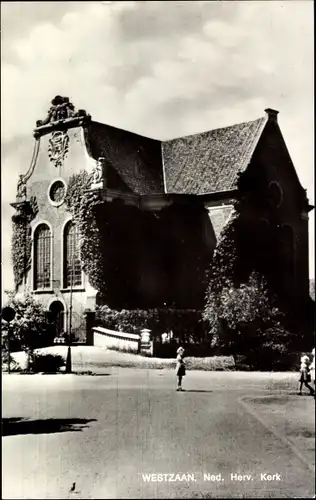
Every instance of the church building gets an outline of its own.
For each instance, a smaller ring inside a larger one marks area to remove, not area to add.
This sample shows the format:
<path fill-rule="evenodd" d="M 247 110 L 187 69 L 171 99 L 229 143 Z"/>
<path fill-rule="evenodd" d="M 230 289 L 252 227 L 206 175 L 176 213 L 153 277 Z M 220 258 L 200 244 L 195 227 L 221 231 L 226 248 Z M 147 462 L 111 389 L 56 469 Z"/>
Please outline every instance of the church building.
<path fill-rule="evenodd" d="M 166 141 L 159 141 L 94 121 L 84 110 L 76 110 L 67 97 L 55 96 L 45 120 L 37 122 L 34 132 L 34 149 L 28 171 L 19 178 L 16 200 L 12 205 L 16 211 L 13 217 L 13 264 L 17 291 L 22 292 L 27 288 L 55 315 L 59 330 L 67 331 L 71 308 L 73 328 L 81 328 L 85 310 L 94 310 L 100 291 L 92 286 L 82 268 L 80 254 L 80 234 L 64 202 L 70 177 L 85 171 L 92 176 L 91 188 L 100 198 L 99 216 L 112 235 L 104 251 L 105 271 L 108 276 L 107 304 L 114 309 L 142 309 L 167 306 L 182 309 L 203 309 L 206 286 L 205 274 L 224 227 L 230 219 L 235 201 L 243 198 L 244 246 L 254 249 L 250 242 L 257 241 L 257 248 L 265 249 L 271 274 L 275 276 L 279 292 L 298 308 L 305 304 L 309 296 L 308 243 L 308 214 L 311 209 L 305 190 L 301 185 L 278 124 L 278 111 L 266 108 L 264 116 L 247 122 Z M 15 246 L 21 249 L 20 257 Z"/>

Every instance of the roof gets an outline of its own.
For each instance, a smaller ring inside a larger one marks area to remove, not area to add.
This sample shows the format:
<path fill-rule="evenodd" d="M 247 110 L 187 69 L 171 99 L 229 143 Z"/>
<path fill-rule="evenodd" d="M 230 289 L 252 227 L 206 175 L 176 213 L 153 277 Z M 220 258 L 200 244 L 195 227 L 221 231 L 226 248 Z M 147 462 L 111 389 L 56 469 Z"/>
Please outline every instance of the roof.
<path fill-rule="evenodd" d="M 245 171 L 249 163 L 255 147 L 259 139 L 267 119 L 263 117 L 256 120 L 243 123 L 202 133 L 179 138 L 163 142 L 162 146 L 163 164 L 165 180 L 165 189 L 167 193 L 176 193 L 200 195 L 237 189 L 238 174 Z"/>
<path fill-rule="evenodd" d="M 255 120 L 196 134 L 165 141 L 159 141 L 107 125 L 92 121 L 85 125 L 84 130 L 87 149 L 90 155 L 96 160 L 100 157 L 105 157 L 109 163 L 132 192 L 138 195 L 169 194 L 201 195 L 229 191 L 237 189 L 238 175 L 246 170 L 267 120 L 266 116 Z"/>
<path fill-rule="evenodd" d="M 164 194 L 205 195 L 237 189 L 238 174 L 246 169 L 268 118 L 263 118 L 219 129 L 162 142 L 111 126 L 92 121 L 90 116 L 83 110 L 76 111 L 68 97 L 57 96 L 51 101 L 52 105 L 44 121 L 38 120 L 34 135 L 37 139 L 55 130 L 66 130 L 80 126 L 84 129 L 85 140 L 88 153 L 96 160 L 103 156 L 107 162 L 123 182 L 124 187 L 139 195 Z M 265 110 L 271 120 L 277 121 L 278 111 L 269 108 Z"/>
<path fill-rule="evenodd" d="M 96 122 L 92 121 L 84 127 L 85 140 L 88 153 L 96 160 L 103 156 L 111 166 L 119 175 L 124 182 L 132 192 L 138 195 L 147 195 L 164 193 L 163 173 L 162 169 L 161 146 L 161 142 L 156 140 L 144 137 L 134 133 Z"/>

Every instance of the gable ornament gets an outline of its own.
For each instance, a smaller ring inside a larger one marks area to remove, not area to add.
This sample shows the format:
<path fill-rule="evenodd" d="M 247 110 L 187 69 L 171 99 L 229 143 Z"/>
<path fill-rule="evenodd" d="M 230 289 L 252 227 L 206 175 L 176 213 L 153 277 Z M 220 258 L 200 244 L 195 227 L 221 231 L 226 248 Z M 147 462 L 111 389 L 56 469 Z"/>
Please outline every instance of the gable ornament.
<path fill-rule="evenodd" d="M 99 158 L 96 162 L 93 171 L 93 178 L 91 187 L 95 189 L 103 186 L 103 173 L 105 161 L 105 158 L 101 157 L 99 157 Z"/>
<path fill-rule="evenodd" d="M 25 179 L 23 175 L 19 175 L 19 178 L 17 186 L 17 192 L 16 197 L 18 200 L 22 200 L 26 199 L 27 190 L 26 183 Z"/>
<path fill-rule="evenodd" d="M 84 110 L 80 110 L 76 111 L 74 105 L 70 101 L 68 97 L 64 97 L 57 95 L 51 102 L 52 105 L 49 110 L 46 119 L 37 121 L 36 124 L 37 127 L 41 127 L 48 124 L 63 121 L 68 119 L 82 116 L 86 116 L 88 114 Z"/>
<path fill-rule="evenodd" d="M 80 109 L 76 110 L 74 106 L 70 101 L 68 97 L 63 97 L 57 94 L 51 102 L 51 106 L 45 119 L 36 121 L 36 127 L 34 131 L 34 137 L 37 139 L 46 134 L 57 130 L 60 131 L 81 126 L 91 120 L 91 116 L 87 114 L 85 110 Z"/>
<path fill-rule="evenodd" d="M 67 131 L 55 131 L 51 133 L 51 138 L 49 139 L 48 152 L 49 159 L 53 163 L 56 168 L 62 166 L 63 162 L 67 155 L 69 147 L 69 137 Z"/>

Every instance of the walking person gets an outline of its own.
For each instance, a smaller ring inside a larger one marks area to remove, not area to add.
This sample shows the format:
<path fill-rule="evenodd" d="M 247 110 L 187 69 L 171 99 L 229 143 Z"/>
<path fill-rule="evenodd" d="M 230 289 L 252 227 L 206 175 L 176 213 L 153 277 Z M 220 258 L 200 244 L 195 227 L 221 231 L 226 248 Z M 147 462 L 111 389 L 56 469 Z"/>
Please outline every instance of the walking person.
<path fill-rule="evenodd" d="M 183 391 L 182 386 L 182 381 L 183 375 L 184 377 L 186 373 L 184 359 L 184 349 L 183 347 L 179 347 L 177 351 L 177 355 L 176 362 L 177 360 L 176 371 L 176 375 L 178 378 L 178 384 L 177 391 Z"/>
<path fill-rule="evenodd" d="M 311 378 L 309 364 L 310 366 L 310 361 L 309 357 L 305 355 L 306 356 L 302 356 L 301 361 L 300 371 L 301 375 L 300 378 L 300 382 L 299 395 L 302 395 L 302 390 L 303 384 L 309 389 L 310 393 L 310 395 L 314 395 L 314 390 L 309 384 L 310 381 L 311 383 Z"/>

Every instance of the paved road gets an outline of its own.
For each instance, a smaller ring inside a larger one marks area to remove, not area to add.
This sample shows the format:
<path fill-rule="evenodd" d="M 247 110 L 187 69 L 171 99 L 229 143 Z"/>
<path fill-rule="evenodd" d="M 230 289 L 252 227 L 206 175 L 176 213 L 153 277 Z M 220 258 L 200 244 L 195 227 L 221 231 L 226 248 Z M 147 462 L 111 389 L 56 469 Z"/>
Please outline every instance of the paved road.
<path fill-rule="evenodd" d="M 315 401 L 307 396 L 300 399 L 293 394 L 297 377 L 286 375 L 207 372 L 190 372 L 185 381 L 186 393 L 175 392 L 174 373 L 169 370 L 109 369 L 109 376 L 41 375 L 26 376 L 8 375 L 3 376 L 3 415 L 4 421 L 2 447 L 2 497 L 6 499 L 21 498 L 95 499 L 120 498 L 299 498 L 314 496 L 314 477 L 305 455 L 287 443 L 273 426 L 273 414 L 268 425 L 251 408 L 251 397 L 259 398 L 271 394 L 286 400 L 298 401 L 308 417 L 304 425 L 313 426 L 312 410 Z M 162 478 L 162 482 L 146 481 L 143 475 L 155 473 L 171 474 Z M 204 480 L 204 474 L 219 476 L 216 481 Z M 247 406 L 243 404 L 240 398 L 247 396 Z M 251 476 L 239 481 L 237 475 Z M 269 474 L 274 474 L 274 480 L 268 481 Z M 75 482 L 74 492 L 69 491 Z"/>

